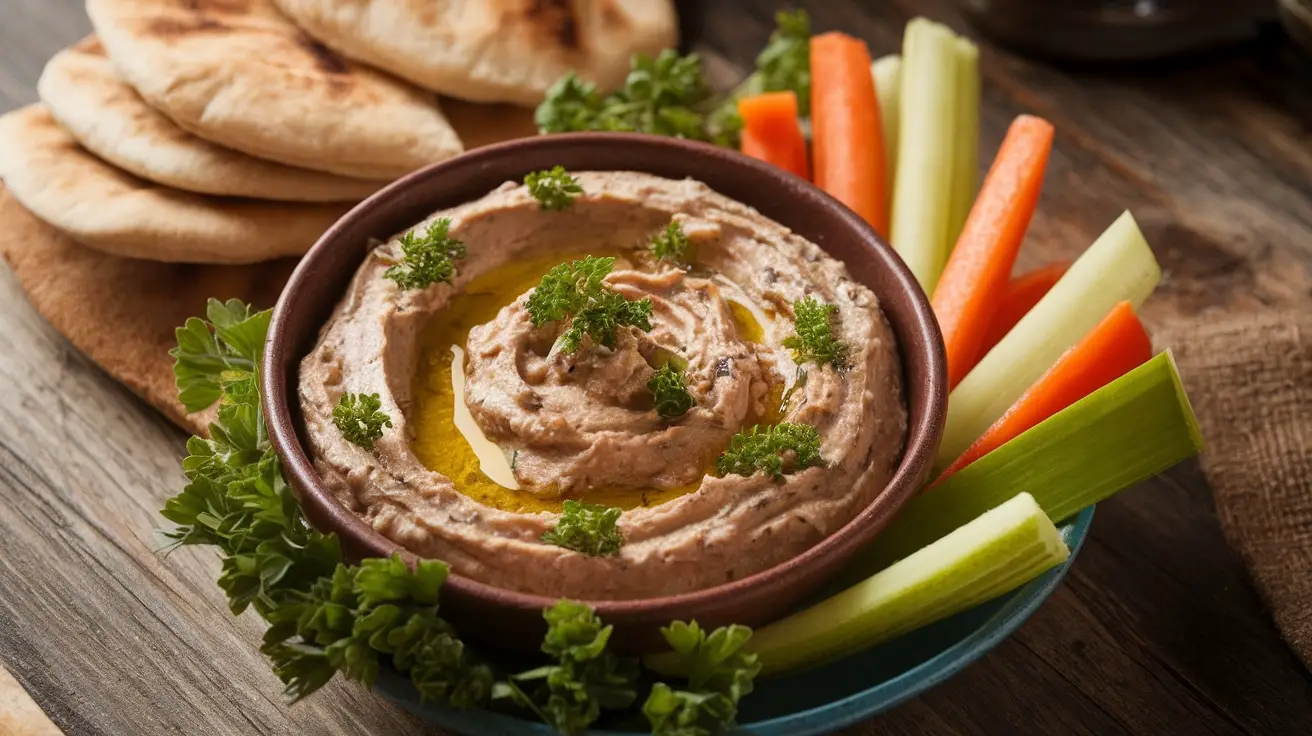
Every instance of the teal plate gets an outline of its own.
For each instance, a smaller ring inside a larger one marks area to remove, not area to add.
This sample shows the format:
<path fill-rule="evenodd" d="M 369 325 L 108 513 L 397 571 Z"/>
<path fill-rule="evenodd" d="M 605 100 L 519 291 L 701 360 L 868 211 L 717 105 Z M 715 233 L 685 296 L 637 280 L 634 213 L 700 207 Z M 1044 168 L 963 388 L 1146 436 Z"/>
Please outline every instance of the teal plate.
<path fill-rule="evenodd" d="M 741 736 L 809 736 L 833 732 L 888 710 L 948 679 L 978 659 L 1021 626 L 1055 590 L 1071 566 L 1088 533 L 1094 511 L 1091 506 L 1059 528 L 1071 552 L 1069 560 L 1016 591 L 895 640 L 813 670 L 759 681 L 754 692 L 743 700 L 739 727 L 731 733 Z M 496 712 L 455 710 L 421 703 L 411 684 L 392 670 L 384 670 L 375 685 L 381 694 L 429 722 L 466 736 L 549 736 L 556 732 L 544 725 Z M 635 732 L 589 730 L 593 736 L 643 736 Z"/>

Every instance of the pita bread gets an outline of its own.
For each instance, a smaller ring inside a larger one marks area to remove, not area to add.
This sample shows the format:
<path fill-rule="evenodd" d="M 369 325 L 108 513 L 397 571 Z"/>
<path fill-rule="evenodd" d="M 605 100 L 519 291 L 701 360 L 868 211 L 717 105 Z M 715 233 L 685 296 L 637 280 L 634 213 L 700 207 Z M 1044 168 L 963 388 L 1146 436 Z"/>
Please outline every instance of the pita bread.
<path fill-rule="evenodd" d="M 359 201 L 380 188 L 383 182 L 343 177 L 267 161 L 212 144 L 186 132 L 147 105 L 131 86 L 119 78 L 98 40 L 92 36 L 49 60 L 38 82 L 38 93 L 56 119 L 88 150 L 112 164 L 142 178 L 174 188 L 205 194 L 309 202 Z"/>
<path fill-rule="evenodd" d="M 652 55 L 677 44 L 677 17 L 670 0 L 489 0 L 474 2 L 451 0 L 274 0 L 281 10 L 308 33 L 344 55 L 378 67 L 442 94 L 475 101 L 503 101 L 536 106 L 553 83 L 571 70 L 608 91 L 623 84 L 633 53 Z"/>
<path fill-rule="evenodd" d="M 205 431 L 211 413 L 187 414 L 177 400 L 169 350 L 176 345 L 174 332 L 188 317 L 203 315 L 207 298 L 239 298 L 259 308 L 272 307 L 296 262 L 292 259 L 248 266 L 203 266 L 168 264 L 121 258 L 83 247 L 23 208 L 11 194 L 0 187 L 0 253 L 10 265 L 33 307 L 80 351 L 179 426 L 195 433 Z"/>
<path fill-rule="evenodd" d="M 304 253 L 350 205 L 278 203 L 208 197 L 160 187 L 114 168 L 82 149 L 68 132 L 61 128 L 43 105 L 36 104 L 0 117 L 0 175 L 11 193 L 31 211 L 84 244 L 115 255 L 160 261 L 192 263 L 248 263 Z"/>
<path fill-rule="evenodd" d="M 362 178 L 391 179 L 461 152 L 461 143 L 442 115 L 434 97 L 383 73 L 345 60 L 303 34 L 267 0 L 88 0 L 87 9 L 100 40 L 122 77 L 151 105 L 188 132 L 226 147 L 285 164 Z"/>

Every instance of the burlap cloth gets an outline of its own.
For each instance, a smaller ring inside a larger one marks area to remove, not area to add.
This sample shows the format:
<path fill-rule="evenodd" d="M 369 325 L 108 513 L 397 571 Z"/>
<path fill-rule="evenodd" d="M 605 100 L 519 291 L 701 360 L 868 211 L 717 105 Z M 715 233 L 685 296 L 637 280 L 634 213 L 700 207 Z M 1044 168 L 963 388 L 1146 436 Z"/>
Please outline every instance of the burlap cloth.
<path fill-rule="evenodd" d="M 1298 311 L 1274 312 L 1217 322 L 1181 324 L 1154 331 L 1155 343 L 1173 348 L 1189 395 L 1199 419 L 1207 446 L 1200 461 L 1213 490 L 1216 508 L 1227 541 L 1240 552 L 1280 631 L 1305 665 L 1312 670 L 1312 306 Z"/>

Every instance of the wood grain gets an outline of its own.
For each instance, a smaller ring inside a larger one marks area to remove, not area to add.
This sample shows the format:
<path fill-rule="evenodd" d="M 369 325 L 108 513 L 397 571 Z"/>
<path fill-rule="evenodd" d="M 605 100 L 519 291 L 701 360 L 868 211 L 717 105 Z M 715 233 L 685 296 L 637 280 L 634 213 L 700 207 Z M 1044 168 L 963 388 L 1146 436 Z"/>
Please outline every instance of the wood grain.
<path fill-rule="evenodd" d="M 436 734 L 368 692 L 338 683 L 291 710 L 280 703 L 278 683 L 257 654 L 260 625 L 250 617 L 231 618 L 215 585 L 216 560 L 191 549 L 160 558 L 154 551 L 158 506 L 178 488 L 182 436 L 166 421 L 100 372 L 35 315 L 7 271 L 0 279 L 0 509 L 0 660 L 69 736 L 135 734 Z M 984 84 L 981 152 L 993 152 L 1013 115 L 1026 110 L 1052 119 L 1059 131 L 1040 207 L 1020 267 L 1076 255 L 1125 207 L 1134 210 L 1168 275 L 1146 312 L 1148 325 L 1309 302 L 1312 290 L 1312 65 L 1270 37 L 1265 42 L 1199 62 L 1118 74 L 1049 68 L 985 45 L 981 61 Z M 1100 506 L 1092 535 L 1063 588 L 1013 637 L 955 679 L 851 732 L 855 734 L 1291 734 L 1312 732 L 1312 679 L 1281 642 L 1219 530 L 1205 482 L 1195 466 L 1189 464 Z M 0 111 L 27 103 L 44 58 L 88 30 L 76 0 L 0 0 Z M 684 36 L 720 82 L 731 82 L 747 68 L 771 26 L 773 2 L 715 0 L 683 3 Z M 949 0 L 850 1 L 808 2 L 817 30 L 841 29 L 867 39 L 876 55 L 895 49 L 907 18 L 923 12 L 967 31 Z"/>

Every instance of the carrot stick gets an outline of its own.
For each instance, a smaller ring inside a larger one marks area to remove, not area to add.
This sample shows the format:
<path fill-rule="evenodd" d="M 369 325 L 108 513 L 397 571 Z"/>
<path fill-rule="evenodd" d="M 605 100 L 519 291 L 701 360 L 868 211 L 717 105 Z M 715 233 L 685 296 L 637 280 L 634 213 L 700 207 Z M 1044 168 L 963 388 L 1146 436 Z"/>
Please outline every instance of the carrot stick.
<path fill-rule="evenodd" d="M 811 42 L 811 117 L 815 183 L 860 215 L 881 234 L 888 235 L 885 159 L 880 112 L 870 68 L 871 61 L 867 47 L 863 41 L 841 33 L 833 32 L 812 37 Z"/>
<path fill-rule="evenodd" d="M 945 340 L 950 387 L 955 387 L 980 355 L 981 346 L 1006 284 L 1036 205 L 1053 137 L 1053 127 L 1046 120 L 1022 114 L 1012 123 L 968 217 L 959 239 L 933 292 L 932 304 Z"/>
<path fill-rule="evenodd" d="M 740 140 L 740 150 L 745 154 L 772 164 L 809 180 L 806 141 L 799 123 L 797 97 L 794 91 L 764 93 L 739 99 L 737 106 L 743 125 Z"/>
<path fill-rule="evenodd" d="M 1010 280 L 1007 284 L 1002 293 L 979 352 L 980 358 L 995 346 L 1038 302 L 1064 274 L 1071 265 L 1067 262 L 1059 262 L 1032 270 Z"/>
<path fill-rule="evenodd" d="M 1097 326 L 1061 356 L 1051 368 L 1034 384 L 973 444 L 938 477 L 935 484 L 1013 439 L 1058 412 L 1152 358 L 1151 341 L 1128 300 L 1117 304 Z"/>

